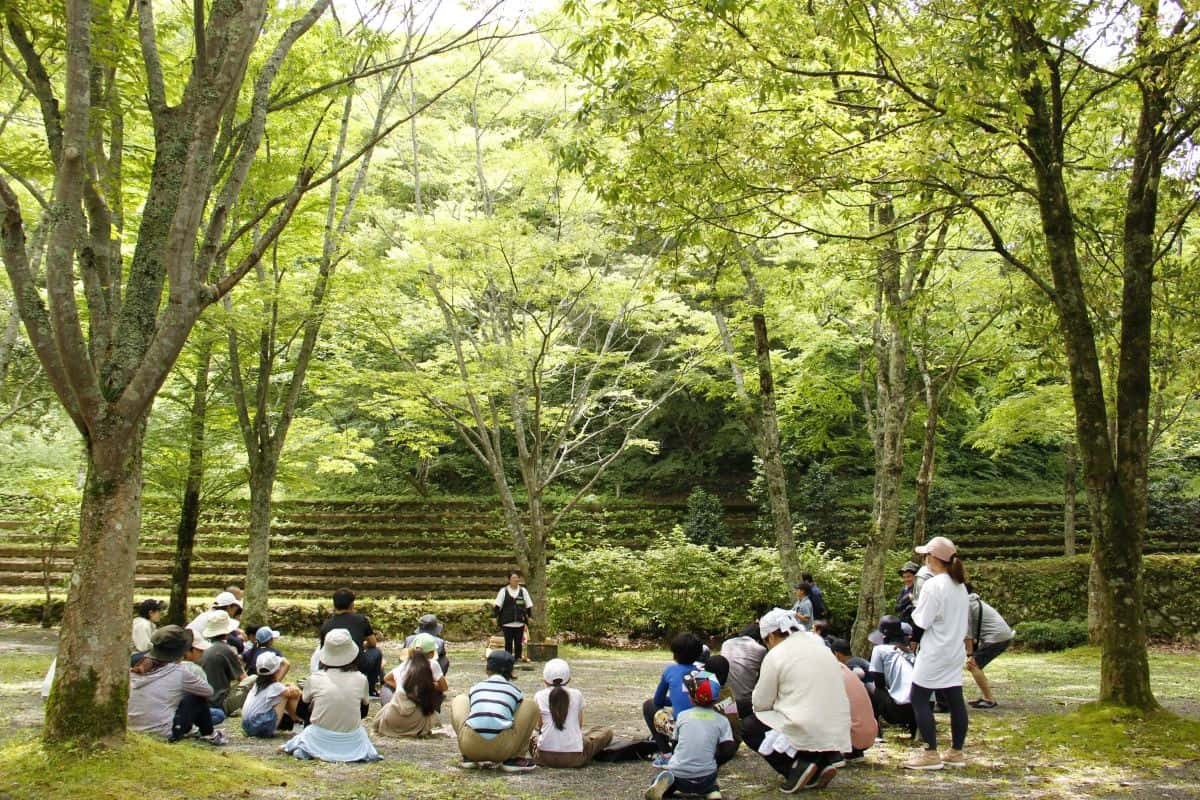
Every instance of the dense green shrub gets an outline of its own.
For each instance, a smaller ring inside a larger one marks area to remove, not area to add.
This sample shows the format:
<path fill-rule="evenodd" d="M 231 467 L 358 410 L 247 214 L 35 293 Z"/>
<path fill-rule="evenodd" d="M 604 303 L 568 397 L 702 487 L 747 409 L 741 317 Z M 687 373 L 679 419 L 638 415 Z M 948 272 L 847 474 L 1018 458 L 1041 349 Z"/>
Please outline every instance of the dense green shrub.
<path fill-rule="evenodd" d="M 712 548 L 690 542 L 678 527 L 641 553 L 620 547 L 560 550 L 550 565 L 551 598 L 549 612 L 551 627 L 561 634 L 590 638 L 610 636 L 640 636 L 663 637 L 682 630 L 718 635 L 738 630 L 769 607 L 792 604 L 775 549 L 758 547 Z M 855 603 L 859 569 L 854 564 L 832 556 L 820 544 L 804 543 L 798 547 L 799 563 L 821 584 L 834 617 L 849 621 Z"/>
<path fill-rule="evenodd" d="M 1016 626 L 1016 646 L 1038 652 L 1058 651 L 1080 646 L 1088 642 L 1088 626 L 1085 620 L 1055 620 L 1051 621 L 1034 621 L 1022 622 Z"/>
<path fill-rule="evenodd" d="M 722 546 L 729 546 L 731 542 L 730 533 L 724 519 L 724 508 L 719 497 L 706 491 L 701 487 L 695 486 L 687 498 L 687 512 L 684 527 L 684 534 L 690 542 L 711 547 Z"/>

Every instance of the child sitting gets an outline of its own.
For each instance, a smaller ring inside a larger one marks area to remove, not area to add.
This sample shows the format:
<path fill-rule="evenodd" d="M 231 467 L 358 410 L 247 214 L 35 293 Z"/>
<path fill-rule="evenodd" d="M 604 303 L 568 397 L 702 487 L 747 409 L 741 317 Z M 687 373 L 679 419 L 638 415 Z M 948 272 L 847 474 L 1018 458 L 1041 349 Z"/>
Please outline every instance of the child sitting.
<path fill-rule="evenodd" d="M 742 740 L 741 731 L 741 723 L 736 700 L 727 681 L 730 668 L 729 661 L 721 655 L 709 656 L 702 669 L 712 673 L 722 688 L 716 701 L 713 705 L 714 710 L 726 716 L 730 724 L 735 742 L 739 744 Z"/>
<path fill-rule="evenodd" d="M 710 800 L 719 800 L 722 796 L 717 782 L 719 765 L 732 758 L 737 749 L 727 717 L 711 708 L 720 694 L 721 688 L 713 673 L 698 671 L 684 676 L 683 682 L 692 704 L 675 718 L 676 745 L 665 770 L 657 775 L 645 793 L 646 800 L 660 800 L 678 792 L 703 795 Z"/>
<path fill-rule="evenodd" d="M 670 742 L 673 737 L 673 721 L 683 711 L 692 706 L 682 679 L 697 668 L 693 664 L 703 656 L 703 644 L 694 634 L 681 633 L 672 640 L 671 647 L 674 662 L 664 669 L 654 695 L 643 704 L 644 720 L 659 750 L 659 755 L 654 761 L 655 767 L 664 767 L 669 760 Z"/>
<path fill-rule="evenodd" d="M 302 694 L 298 687 L 284 684 L 280 680 L 288 667 L 286 660 L 272 652 L 263 652 L 257 657 L 255 669 L 256 681 L 247 696 L 242 709 L 242 730 L 248 737 L 271 738 L 279 728 L 290 730 L 297 716 L 297 707 Z"/>
<path fill-rule="evenodd" d="M 549 660 L 544 668 L 543 681 L 547 687 L 535 693 L 535 701 L 540 713 L 538 728 L 540 733 L 534 745 L 535 762 L 540 766 L 570 768 L 587 766 L 596 754 L 611 742 L 613 735 L 612 728 L 594 727 L 584 731 L 582 725 L 583 696 L 581 691 L 566 686 L 570 679 L 570 667 L 564 659 Z"/>
<path fill-rule="evenodd" d="M 389 697 L 374 720 L 373 729 L 378 734 L 402 737 L 429 737 L 441 723 L 438 714 L 448 686 L 437 659 L 438 648 L 436 638 L 423 632 L 413 637 L 407 659 L 383 678 Z"/>

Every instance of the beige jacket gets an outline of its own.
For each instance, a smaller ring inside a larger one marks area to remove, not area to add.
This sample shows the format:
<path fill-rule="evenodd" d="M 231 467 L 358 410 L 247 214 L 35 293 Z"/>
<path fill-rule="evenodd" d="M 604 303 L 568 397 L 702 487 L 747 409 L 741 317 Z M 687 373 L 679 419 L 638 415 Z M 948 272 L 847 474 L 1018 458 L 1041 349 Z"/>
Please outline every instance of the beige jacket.
<path fill-rule="evenodd" d="M 851 728 L 850 705 L 844 687 L 841 664 L 818 636 L 798 631 L 769 651 L 763 660 L 759 679 L 752 696 L 752 704 L 756 715 L 764 724 L 786 736 L 797 750 L 819 752 L 849 752 L 851 748 L 850 732 Z"/>

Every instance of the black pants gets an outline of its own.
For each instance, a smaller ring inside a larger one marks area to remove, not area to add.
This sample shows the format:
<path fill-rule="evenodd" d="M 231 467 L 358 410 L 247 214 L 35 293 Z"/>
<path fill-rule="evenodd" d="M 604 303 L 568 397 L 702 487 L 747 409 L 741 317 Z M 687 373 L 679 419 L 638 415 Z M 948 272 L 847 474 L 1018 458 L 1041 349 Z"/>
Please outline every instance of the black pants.
<path fill-rule="evenodd" d="M 174 715 L 170 740 L 174 741 L 182 738 L 191 731 L 192 727 L 196 727 L 202 735 L 208 736 L 212 734 L 214 730 L 210 709 L 207 700 L 196 695 L 185 693 Z"/>
<path fill-rule="evenodd" d="M 657 747 L 660 754 L 670 753 L 672 749 L 672 745 L 668 737 L 656 730 L 654 724 L 654 718 L 658 710 L 654 703 L 654 699 L 647 699 L 643 705 L 643 716 L 649 732 Z"/>
<path fill-rule="evenodd" d="M 876 718 L 891 725 L 903 726 L 911 734 L 915 734 L 917 727 L 912 704 L 897 704 L 886 688 L 877 683 L 874 690 L 870 695 L 873 708 Z"/>
<path fill-rule="evenodd" d="M 928 749 L 937 749 L 936 728 L 932 709 L 930 705 L 930 699 L 935 690 L 920 686 L 912 683 L 911 704 L 919 732 Z M 936 690 L 945 700 L 950 708 L 952 748 L 962 750 L 968 730 L 968 715 L 961 686 Z"/>
<path fill-rule="evenodd" d="M 524 632 L 524 627 L 512 627 L 502 626 L 503 633 L 505 641 L 505 650 L 513 655 L 515 659 L 520 660 L 522 656 L 522 643 Z"/>
<path fill-rule="evenodd" d="M 798 751 L 794 758 L 784 753 L 773 752 L 763 757 L 776 772 L 786 777 L 793 766 L 799 762 L 815 763 L 820 770 L 831 763 L 842 759 L 842 753 L 834 751 L 825 752 L 807 751 Z M 756 753 L 771 728 L 763 723 L 755 714 L 742 719 L 743 742 Z"/>
<path fill-rule="evenodd" d="M 379 647 L 370 647 L 361 649 L 358 658 L 358 669 L 367 679 L 370 694 L 377 694 L 382 681 L 382 672 L 383 654 Z"/>

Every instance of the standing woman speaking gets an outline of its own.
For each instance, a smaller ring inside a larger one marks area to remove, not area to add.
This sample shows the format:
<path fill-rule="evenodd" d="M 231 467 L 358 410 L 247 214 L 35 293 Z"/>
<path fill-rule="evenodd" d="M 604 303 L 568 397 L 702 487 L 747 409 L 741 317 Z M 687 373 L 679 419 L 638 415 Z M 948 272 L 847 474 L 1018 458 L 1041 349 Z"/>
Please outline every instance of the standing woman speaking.
<path fill-rule="evenodd" d="M 518 660 L 527 661 L 522 656 L 522 641 L 525 627 L 532 610 L 532 600 L 527 590 L 521 584 L 521 572 L 513 570 L 508 574 L 508 584 L 500 589 L 494 602 L 493 613 L 497 618 L 503 632 L 505 643 L 505 650 Z"/>
<path fill-rule="evenodd" d="M 937 770 L 944 766 L 961 767 L 967 765 L 963 750 L 968 727 L 968 717 L 962 690 L 962 674 L 966 656 L 965 644 L 968 624 L 968 599 L 964 566 L 953 542 L 944 537 L 934 537 L 926 545 L 916 548 L 916 552 L 925 556 L 925 564 L 933 574 L 922 586 L 913 611 L 912 623 L 923 630 L 912 679 L 911 702 L 919 733 L 927 748 L 904 764 L 908 769 Z M 941 755 L 937 749 L 936 728 L 930 701 L 936 690 L 950 707 L 952 741 L 950 750 Z"/>

